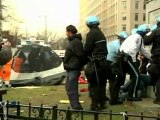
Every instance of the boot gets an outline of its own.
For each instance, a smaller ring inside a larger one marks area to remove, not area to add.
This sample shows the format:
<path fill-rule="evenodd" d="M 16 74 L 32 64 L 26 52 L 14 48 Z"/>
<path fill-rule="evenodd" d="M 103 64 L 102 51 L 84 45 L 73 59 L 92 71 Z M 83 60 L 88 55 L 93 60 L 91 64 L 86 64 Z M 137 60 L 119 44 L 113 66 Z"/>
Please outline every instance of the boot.
<path fill-rule="evenodd" d="M 98 87 L 96 86 L 92 87 L 90 87 L 91 103 L 90 109 L 94 111 L 95 111 L 99 110 L 98 103 L 99 99 L 98 101 L 99 97 L 98 92 Z"/>
<path fill-rule="evenodd" d="M 110 100 L 109 99 L 106 95 L 106 84 L 105 86 L 101 85 L 100 87 L 99 85 L 99 100 L 100 106 L 100 110 L 106 109 L 107 107 L 106 106 L 106 102 Z"/>
<path fill-rule="evenodd" d="M 107 107 L 105 103 L 102 104 L 101 102 L 100 107 L 100 108 L 98 109 L 103 110 L 107 109 Z"/>
<path fill-rule="evenodd" d="M 160 79 L 158 79 L 156 83 L 156 91 L 155 95 L 156 97 L 156 101 L 159 101 L 160 103 Z"/>
<path fill-rule="evenodd" d="M 160 105 L 160 101 L 159 101 L 155 99 L 153 102 L 154 103 Z"/>

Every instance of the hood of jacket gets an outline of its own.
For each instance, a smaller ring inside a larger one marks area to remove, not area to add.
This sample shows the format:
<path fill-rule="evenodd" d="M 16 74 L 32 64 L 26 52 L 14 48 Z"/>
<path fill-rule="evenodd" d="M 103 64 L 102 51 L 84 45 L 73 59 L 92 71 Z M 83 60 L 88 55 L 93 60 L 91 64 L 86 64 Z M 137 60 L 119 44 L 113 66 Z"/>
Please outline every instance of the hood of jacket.
<path fill-rule="evenodd" d="M 79 32 L 78 34 L 74 34 L 73 36 L 69 37 L 68 38 L 69 41 L 74 40 L 72 39 L 76 38 L 80 40 L 82 40 L 82 36 Z"/>

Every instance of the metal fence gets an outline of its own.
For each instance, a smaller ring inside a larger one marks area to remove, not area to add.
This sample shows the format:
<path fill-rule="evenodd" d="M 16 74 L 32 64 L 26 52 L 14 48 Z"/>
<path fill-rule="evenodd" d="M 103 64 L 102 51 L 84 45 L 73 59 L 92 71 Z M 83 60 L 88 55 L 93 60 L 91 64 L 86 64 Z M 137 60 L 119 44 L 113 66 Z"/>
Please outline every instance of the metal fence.
<path fill-rule="evenodd" d="M 28 105 L 23 105 L 18 102 L 18 103 L 12 104 L 8 102 L 1 102 L 1 110 L 3 107 L 3 112 L 0 113 L 1 119 L 2 120 L 160 120 L 160 116 L 159 114 L 155 116 L 151 115 L 145 115 L 144 113 L 134 114 L 130 114 L 125 111 L 126 112 L 121 112 L 117 113 L 111 111 L 113 110 L 103 111 L 98 111 L 80 110 L 73 110 L 69 108 L 66 109 L 58 108 L 58 106 L 54 106 L 50 107 L 42 105 L 40 106 L 32 106 L 30 102 Z"/>

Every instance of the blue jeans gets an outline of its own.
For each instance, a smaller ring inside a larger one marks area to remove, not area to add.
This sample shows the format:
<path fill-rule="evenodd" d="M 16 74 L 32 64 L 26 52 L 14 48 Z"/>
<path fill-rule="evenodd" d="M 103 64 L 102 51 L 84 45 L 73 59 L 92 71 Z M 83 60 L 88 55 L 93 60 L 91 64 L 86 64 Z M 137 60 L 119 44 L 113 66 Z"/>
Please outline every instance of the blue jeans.
<path fill-rule="evenodd" d="M 78 80 L 80 75 L 80 71 L 78 70 L 74 70 L 70 71 L 67 71 L 67 77 L 66 84 L 65 88 L 66 86 L 66 91 L 69 98 L 70 103 L 72 108 L 80 107 L 81 106 L 79 102 L 78 86 Z"/>

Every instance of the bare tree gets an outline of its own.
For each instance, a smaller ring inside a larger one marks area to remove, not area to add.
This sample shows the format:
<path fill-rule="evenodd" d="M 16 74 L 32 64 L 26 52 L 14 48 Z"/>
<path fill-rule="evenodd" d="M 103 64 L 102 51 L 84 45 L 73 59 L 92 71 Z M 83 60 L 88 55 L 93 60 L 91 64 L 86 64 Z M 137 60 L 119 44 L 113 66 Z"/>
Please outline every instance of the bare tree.
<path fill-rule="evenodd" d="M 2 0 L 0 0 L 0 37 L 2 34 L 2 22 L 3 18 L 2 15 L 2 8 L 3 10 L 2 4 Z"/>
<path fill-rule="evenodd" d="M 13 18 L 11 14 L 10 15 L 8 11 L 10 10 L 10 7 L 2 4 L 2 0 L 0 0 L 0 36 L 1 38 L 0 39 L 5 38 L 9 39 L 7 40 L 11 42 L 11 46 L 14 47 L 15 47 L 16 43 L 16 38 L 18 30 L 18 29 L 17 25 L 14 31 L 15 31 L 15 37 L 14 35 L 10 35 L 12 34 L 8 31 L 2 31 L 2 21 L 8 22 L 8 17 L 9 19 Z"/>
<path fill-rule="evenodd" d="M 3 33 L 2 30 L 3 25 L 2 27 L 2 22 L 7 22 L 11 24 L 13 30 L 12 33 L 13 31 L 16 35 L 18 33 L 19 27 L 19 23 L 22 23 L 23 21 L 16 18 L 14 12 L 13 14 L 14 11 L 11 6 L 5 5 L 6 4 L 5 1 L 7 0 L 0 0 L 0 36 L 4 36 L 1 34 Z"/>

